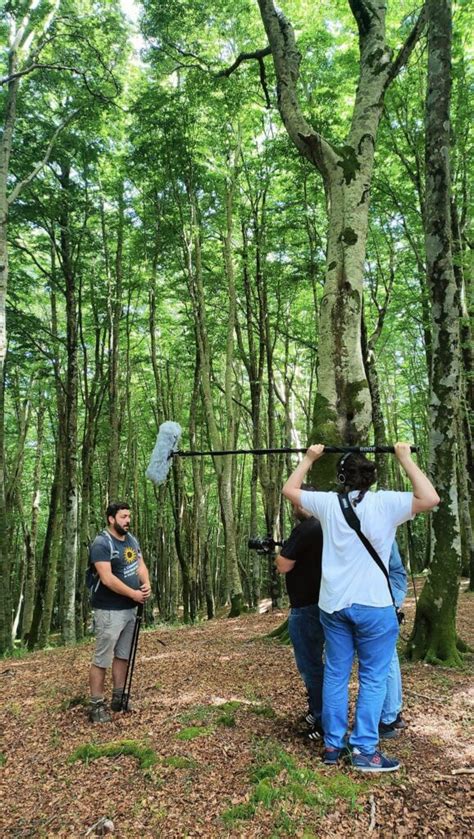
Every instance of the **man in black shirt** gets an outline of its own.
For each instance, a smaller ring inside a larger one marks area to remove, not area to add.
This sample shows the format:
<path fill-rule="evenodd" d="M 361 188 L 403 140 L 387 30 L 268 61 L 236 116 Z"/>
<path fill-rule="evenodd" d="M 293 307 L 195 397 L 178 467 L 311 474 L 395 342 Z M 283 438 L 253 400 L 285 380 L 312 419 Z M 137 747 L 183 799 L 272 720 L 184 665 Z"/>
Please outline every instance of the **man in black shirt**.
<path fill-rule="evenodd" d="M 113 693 L 111 707 L 113 711 L 122 711 L 122 699 L 135 621 L 137 604 L 143 604 L 150 596 L 151 590 L 148 572 L 142 556 L 139 543 L 130 533 L 130 509 L 127 503 L 113 503 L 107 508 L 106 515 L 108 527 L 96 537 L 90 548 L 90 561 L 95 569 L 95 580 L 92 590 L 92 602 L 96 639 L 95 655 L 90 670 L 90 697 L 89 719 L 95 723 L 109 722 L 111 718 L 104 702 L 104 689 L 106 669 L 112 667 Z"/>
<path fill-rule="evenodd" d="M 292 531 L 275 562 L 278 571 L 286 575 L 286 585 L 291 608 L 288 623 L 289 634 L 293 645 L 296 664 L 307 690 L 309 706 L 309 714 L 305 717 L 311 728 L 309 735 L 311 739 L 320 739 L 322 735 L 321 718 L 322 709 L 323 659 L 324 633 L 320 622 L 318 602 L 321 577 L 322 547 L 323 541 L 321 525 L 317 519 L 308 515 L 302 507 L 294 505 L 294 516 L 299 521 Z"/>

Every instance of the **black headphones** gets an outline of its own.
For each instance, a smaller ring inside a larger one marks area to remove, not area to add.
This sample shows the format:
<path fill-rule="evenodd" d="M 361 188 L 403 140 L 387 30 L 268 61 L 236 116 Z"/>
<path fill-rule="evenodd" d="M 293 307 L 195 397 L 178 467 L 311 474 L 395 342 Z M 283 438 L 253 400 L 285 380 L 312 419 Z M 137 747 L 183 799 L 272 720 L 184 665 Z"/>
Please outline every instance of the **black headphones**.
<path fill-rule="evenodd" d="M 337 474 L 337 479 L 341 484 L 345 484 L 346 482 L 346 475 L 344 469 L 344 463 L 351 453 L 349 452 L 344 455 L 339 464 L 338 467 L 339 470 Z"/>

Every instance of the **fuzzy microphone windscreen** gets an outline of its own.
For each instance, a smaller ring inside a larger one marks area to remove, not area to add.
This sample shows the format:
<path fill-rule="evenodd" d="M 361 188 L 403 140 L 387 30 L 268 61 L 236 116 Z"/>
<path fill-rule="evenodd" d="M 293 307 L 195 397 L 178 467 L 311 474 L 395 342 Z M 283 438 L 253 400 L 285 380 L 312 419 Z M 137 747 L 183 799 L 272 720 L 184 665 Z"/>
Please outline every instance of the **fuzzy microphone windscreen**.
<path fill-rule="evenodd" d="M 158 434 L 154 449 L 152 453 L 148 467 L 146 471 L 146 476 L 157 485 L 164 483 L 172 463 L 172 452 L 177 450 L 182 430 L 178 423 L 171 421 L 166 421 L 160 425 Z"/>

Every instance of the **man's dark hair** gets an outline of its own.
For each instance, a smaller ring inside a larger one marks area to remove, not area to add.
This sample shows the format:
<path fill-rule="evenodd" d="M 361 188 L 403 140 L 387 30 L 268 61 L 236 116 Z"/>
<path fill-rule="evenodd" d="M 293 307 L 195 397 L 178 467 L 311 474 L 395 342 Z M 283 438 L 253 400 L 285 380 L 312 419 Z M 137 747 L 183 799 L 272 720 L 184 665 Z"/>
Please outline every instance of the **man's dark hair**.
<path fill-rule="evenodd" d="M 337 475 L 339 482 L 350 489 L 367 490 L 376 480 L 377 476 L 375 463 L 367 459 L 363 454 L 357 453 L 351 453 L 342 457 L 339 461 L 337 467 Z"/>
<path fill-rule="evenodd" d="M 115 518 L 118 511 L 123 510 L 130 510 L 130 505 L 126 502 L 114 502 L 110 503 L 106 510 L 106 520 L 108 524 L 109 517 Z"/>
<path fill-rule="evenodd" d="M 303 483 L 302 482 L 300 489 L 306 491 L 315 492 L 317 491 L 315 487 L 309 484 Z"/>

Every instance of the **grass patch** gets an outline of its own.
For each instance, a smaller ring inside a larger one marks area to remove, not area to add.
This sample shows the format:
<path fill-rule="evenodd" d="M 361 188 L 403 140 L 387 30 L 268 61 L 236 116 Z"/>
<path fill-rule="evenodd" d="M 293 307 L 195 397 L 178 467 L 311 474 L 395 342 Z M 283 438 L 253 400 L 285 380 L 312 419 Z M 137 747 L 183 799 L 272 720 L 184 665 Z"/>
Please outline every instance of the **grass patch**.
<path fill-rule="evenodd" d="M 249 710 L 253 713 L 259 716 L 263 716 L 264 718 L 271 719 L 275 719 L 276 715 L 275 711 L 269 706 L 257 705 L 249 706 Z"/>
<path fill-rule="evenodd" d="M 221 725 L 227 727 L 235 727 L 236 723 L 235 716 L 231 714 L 223 714 L 216 719 L 217 725 Z"/>
<path fill-rule="evenodd" d="M 104 744 L 87 743 L 77 748 L 71 755 L 68 762 L 73 763 L 78 761 L 82 761 L 87 765 L 92 761 L 104 757 L 116 757 L 124 755 L 136 758 L 143 770 L 148 769 L 157 763 L 157 757 L 155 751 L 145 744 L 138 741 L 130 740 L 124 740 L 120 741 L 115 741 Z"/>
<path fill-rule="evenodd" d="M 193 709 L 180 715 L 178 719 L 184 723 L 209 723 L 211 731 L 213 724 L 221 725 L 227 727 L 235 727 L 236 723 L 235 714 L 237 710 L 242 704 L 238 701 L 231 701 L 216 705 L 197 706 Z M 187 729 L 183 729 L 180 733 L 180 739 L 191 739 L 195 736 L 200 736 L 203 729 L 196 725 L 191 725 Z M 195 729 L 199 729 L 199 733 L 195 733 L 190 735 L 185 733 Z"/>
<path fill-rule="evenodd" d="M 202 736 L 206 736 L 213 733 L 213 728 L 208 726 L 209 727 L 201 726 L 203 727 L 194 726 L 190 726 L 192 727 L 185 728 L 179 731 L 176 735 L 178 739 L 186 741 L 194 739 Z"/>
<path fill-rule="evenodd" d="M 192 760 L 192 759 L 180 756 L 170 756 L 162 759 L 162 765 L 180 769 L 191 769 L 196 767 L 197 765 L 196 761 Z"/>
<path fill-rule="evenodd" d="M 203 722 L 208 720 L 210 715 L 212 712 L 212 707 L 208 706 L 196 706 L 195 708 L 182 714 L 180 714 L 178 718 L 180 722 L 186 723 L 197 722 Z"/>
<path fill-rule="evenodd" d="M 247 802 L 235 805 L 225 811 L 224 812 L 221 817 L 226 825 L 231 826 L 235 821 L 246 820 L 253 818 L 256 808 L 254 803 Z"/>
<path fill-rule="evenodd" d="M 0 767 L 4 766 L 6 764 L 7 760 L 7 758 L 5 754 L 1 752 L 0 753 Z"/>
<path fill-rule="evenodd" d="M 293 836 L 304 827 L 305 813 L 295 820 L 294 814 L 301 811 L 301 807 L 309 807 L 320 815 L 324 815 L 341 799 L 349 802 L 353 810 L 357 805 L 357 799 L 369 787 L 367 782 L 354 779 L 343 773 L 327 775 L 300 764 L 277 743 L 265 741 L 257 743 L 255 764 L 250 773 L 250 780 L 253 786 L 249 802 L 232 807 L 223 813 L 222 818 L 228 826 L 235 821 L 251 818 L 259 807 L 275 811 L 274 836 Z M 312 835 L 307 833 L 308 839 Z"/>

